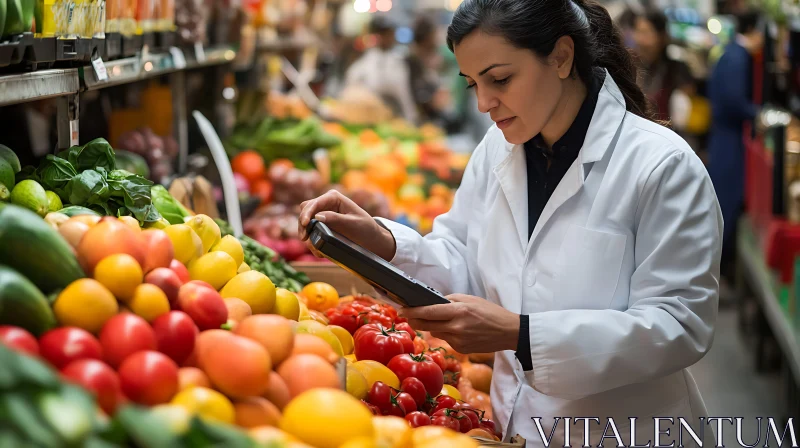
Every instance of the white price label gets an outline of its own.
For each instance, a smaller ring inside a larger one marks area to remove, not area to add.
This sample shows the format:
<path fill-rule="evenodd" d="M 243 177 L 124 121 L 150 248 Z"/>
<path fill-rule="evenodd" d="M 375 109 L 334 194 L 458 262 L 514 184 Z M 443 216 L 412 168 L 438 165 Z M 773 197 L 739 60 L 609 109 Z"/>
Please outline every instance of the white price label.
<path fill-rule="evenodd" d="M 175 47 L 170 47 L 170 53 L 172 57 L 174 67 L 180 70 L 186 68 L 186 62 L 185 57 L 183 53 L 179 48 Z"/>
<path fill-rule="evenodd" d="M 198 42 L 194 45 L 196 60 L 199 62 L 205 62 L 206 58 L 204 50 L 202 43 Z"/>
<path fill-rule="evenodd" d="M 108 79 L 108 74 L 105 66 L 101 58 L 97 58 L 92 60 L 92 64 L 98 81 L 104 81 Z"/>

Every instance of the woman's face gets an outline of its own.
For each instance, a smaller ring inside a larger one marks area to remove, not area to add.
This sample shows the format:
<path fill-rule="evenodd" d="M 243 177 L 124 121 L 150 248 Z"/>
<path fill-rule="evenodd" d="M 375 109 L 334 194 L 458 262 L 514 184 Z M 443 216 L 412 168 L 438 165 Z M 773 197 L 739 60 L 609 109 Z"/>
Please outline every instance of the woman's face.
<path fill-rule="evenodd" d="M 650 64 L 656 61 L 663 51 L 665 44 L 665 40 L 663 36 L 659 34 L 650 22 L 647 19 L 639 17 L 636 21 L 634 32 L 634 40 L 636 44 L 636 51 L 639 56 L 645 63 Z"/>
<path fill-rule="evenodd" d="M 490 115 L 509 143 L 522 144 L 539 134 L 546 125 L 555 111 L 563 92 L 563 67 L 553 59 L 553 55 L 546 60 L 540 58 L 531 50 L 517 48 L 508 42 L 501 36 L 495 36 L 476 31 L 467 36 L 455 47 L 454 51 L 461 73 L 477 96 L 479 110 Z M 569 65 L 571 68 L 571 55 L 569 55 Z"/>

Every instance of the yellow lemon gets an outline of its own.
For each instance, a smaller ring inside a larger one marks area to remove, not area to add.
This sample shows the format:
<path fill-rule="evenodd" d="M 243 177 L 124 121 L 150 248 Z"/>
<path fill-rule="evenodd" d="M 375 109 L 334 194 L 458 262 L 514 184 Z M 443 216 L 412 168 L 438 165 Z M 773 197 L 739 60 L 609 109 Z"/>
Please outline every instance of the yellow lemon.
<path fill-rule="evenodd" d="M 244 261 L 244 252 L 240 242 L 237 238 L 231 235 L 225 235 L 218 243 L 211 247 L 211 252 L 220 251 L 227 253 L 233 258 L 237 266 L 241 266 Z"/>
<path fill-rule="evenodd" d="M 352 439 L 343 445 L 338 448 L 386 448 L 385 446 L 379 445 L 375 439 L 370 437 L 357 437 L 359 438 Z"/>
<path fill-rule="evenodd" d="M 362 373 L 367 381 L 369 390 L 376 381 L 380 381 L 387 385 L 396 389 L 400 388 L 400 382 L 396 374 L 387 367 L 379 362 L 370 360 L 363 360 L 352 363 L 352 366 Z"/>
<path fill-rule="evenodd" d="M 354 347 L 354 341 L 353 337 L 347 330 L 342 327 L 334 325 L 328 325 L 327 327 L 339 340 L 342 346 L 343 351 L 344 355 L 349 355 L 353 353 Z"/>
<path fill-rule="evenodd" d="M 251 270 L 251 269 L 247 263 L 242 262 L 239 266 L 237 270 L 237 273 L 241 273 L 246 272 Z"/>
<path fill-rule="evenodd" d="M 252 270 L 235 275 L 221 290 L 220 293 L 223 298 L 237 297 L 250 305 L 253 314 L 261 314 L 270 313 L 274 306 L 276 297 L 276 290 L 274 285 L 270 279 L 262 273 Z"/>
<path fill-rule="evenodd" d="M 303 303 L 298 300 L 300 309 L 298 320 L 300 321 L 313 319 L 309 313 L 308 307 Z"/>
<path fill-rule="evenodd" d="M 128 304 L 132 312 L 151 323 L 158 317 L 169 312 L 170 308 L 169 300 L 166 295 L 158 286 L 151 284 L 141 284 L 136 289 L 133 296 Z"/>
<path fill-rule="evenodd" d="M 203 255 L 203 245 L 200 238 L 190 226 L 183 224 L 176 224 L 163 229 L 169 237 L 174 247 L 174 257 L 184 265 L 188 265 L 190 261 Z"/>
<path fill-rule="evenodd" d="M 345 355 L 344 357 L 347 361 L 349 363 L 355 363 L 357 360 L 355 354 L 348 354 L 350 355 Z"/>
<path fill-rule="evenodd" d="M 387 446 L 391 448 L 408 448 L 412 446 L 412 429 L 407 421 L 403 418 L 396 416 L 374 416 L 372 420 L 375 433 L 375 438 L 379 443 L 383 442 Z"/>
<path fill-rule="evenodd" d="M 187 266 L 191 280 L 201 280 L 210 284 L 214 289 L 219 290 L 237 275 L 237 266 L 233 258 L 228 254 L 221 251 L 207 253 L 193 261 Z"/>
<path fill-rule="evenodd" d="M 235 410 L 233 404 L 222 394 L 214 390 L 203 387 L 193 387 L 180 392 L 172 399 L 171 403 L 183 407 L 188 411 L 201 417 L 226 423 L 233 424 L 235 420 Z"/>
<path fill-rule="evenodd" d="M 276 291 L 276 297 L 274 306 L 272 313 L 280 315 L 291 320 L 298 321 L 300 316 L 300 302 L 295 294 L 283 288 L 278 288 Z"/>
<path fill-rule="evenodd" d="M 302 393 L 296 397 L 285 407 L 280 424 L 281 429 L 308 444 L 320 448 L 337 448 L 351 440 L 360 437 L 372 437 L 374 433 L 372 421 L 372 414 L 362 402 L 341 390 L 329 388 L 315 388 Z"/>
<path fill-rule="evenodd" d="M 462 398 L 460 392 L 454 387 L 450 385 L 446 384 L 444 384 L 442 390 L 439 395 L 443 395 L 450 396 L 460 401 Z"/>
<path fill-rule="evenodd" d="M 189 218 L 184 223 L 193 229 L 200 238 L 202 242 L 202 247 L 203 253 L 207 253 L 212 247 L 221 241 L 221 232 L 218 226 L 210 216 L 199 214 Z M 235 265 L 238 266 L 240 262 Z"/>
<path fill-rule="evenodd" d="M 299 321 L 295 328 L 295 333 L 304 333 L 314 335 L 326 341 L 331 347 L 336 354 L 340 357 L 344 356 L 342 345 L 337 336 L 325 325 L 314 320 Z"/>
<path fill-rule="evenodd" d="M 53 310 L 58 321 L 62 326 L 75 326 L 92 333 L 98 333 L 107 320 L 114 316 L 118 311 L 118 304 L 112 293 L 105 286 L 93 279 L 79 279 L 67 286 L 57 297 L 53 306 Z"/>
<path fill-rule="evenodd" d="M 117 218 L 122 222 L 130 227 L 137 232 L 141 232 L 141 228 L 138 220 L 131 216 L 124 216 Z"/>
<path fill-rule="evenodd" d="M 356 398 L 361 399 L 366 398 L 368 392 L 367 385 L 367 381 L 363 374 L 360 371 L 348 364 L 346 368 L 346 391 Z"/>

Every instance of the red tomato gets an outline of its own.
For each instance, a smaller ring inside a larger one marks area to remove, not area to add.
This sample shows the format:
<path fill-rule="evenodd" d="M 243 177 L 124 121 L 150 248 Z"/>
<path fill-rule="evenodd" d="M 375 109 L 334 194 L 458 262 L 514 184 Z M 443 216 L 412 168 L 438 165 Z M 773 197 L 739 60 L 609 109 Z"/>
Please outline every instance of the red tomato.
<path fill-rule="evenodd" d="M 155 333 L 148 323 L 140 317 L 130 313 L 123 313 L 114 316 L 105 323 L 100 334 L 100 342 L 102 346 L 104 359 L 113 367 L 119 367 L 127 357 L 137 352 L 145 350 L 157 350 L 158 345 Z"/>
<path fill-rule="evenodd" d="M 460 411 L 470 420 L 472 429 L 480 428 L 480 423 L 481 415 L 478 411 L 467 404 L 462 403 L 460 407 Z"/>
<path fill-rule="evenodd" d="M 367 402 L 377 407 L 381 415 L 389 411 L 392 404 L 392 388 L 381 381 L 376 381 L 368 392 L 367 398 Z"/>
<path fill-rule="evenodd" d="M 404 415 L 408 414 L 408 413 L 417 411 L 418 409 L 417 405 L 415 401 L 411 396 L 411 395 L 405 392 L 401 392 L 394 396 L 394 401 L 403 411 Z"/>
<path fill-rule="evenodd" d="M 103 354 L 100 342 L 90 333 L 80 328 L 74 327 L 62 327 L 48 331 L 41 336 L 39 342 L 42 357 L 45 359 L 57 369 L 62 369 L 74 361 L 82 359 L 94 359 L 99 360 L 103 359 Z"/>
<path fill-rule="evenodd" d="M 336 325 L 345 328 L 352 336 L 358 329 L 358 312 L 354 309 L 350 308 L 346 308 L 342 310 L 336 309 L 329 309 L 330 313 L 326 312 L 326 317 L 329 317 L 329 325 Z"/>
<path fill-rule="evenodd" d="M 40 352 L 38 344 L 35 337 L 26 330 L 19 327 L 3 325 L 5 326 L 0 326 L 0 342 L 9 348 L 22 353 L 38 356 Z"/>
<path fill-rule="evenodd" d="M 356 333 L 354 337 L 355 355 L 358 360 L 374 360 L 386 365 L 397 355 L 413 352 L 413 343 L 410 337 L 407 333 L 394 330 L 375 324 L 369 324 L 360 328 Z M 442 390 L 440 388 L 437 393 Z"/>
<path fill-rule="evenodd" d="M 409 376 L 402 380 L 401 386 L 401 390 L 409 394 L 414 400 L 417 405 L 417 408 L 420 409 L 424 406 L 429 396 L 427 393 L 424 385 L 418 378 Z"/>
<path fill-rule="evenodd" d="M 451 355 L 447 355 L 445 358 L 446 366 L 446 371 L 450 371 L 456 373 L 461 373 L 461 365 L 457 358 Z"/>
<path fill-rule="evenodd" d="M 260 179 L 252 183 L 251 186 L 250 192 L 252 195 L 261 199 L 261 205 L 269 204 L 272 200 L 273 194 L 273 187 L 272 183 L 265 179 Z"/>
<path fill-rule="evenodd" d="M 381 415 L 381 411 L 378 408 L 378 407 L 362 399 L 362 403 L 371 411 L 373 415 L 377 415 L 377 416 Z"/>
<path fill-rule="evenodd" d="M 409 423 L 412 428 L 431 425 L 431 419 L 428 415 L 423 412 L 415 411 L 417 412 L 412 412 L 406 415 L 405 418 Z"/>
<path fill-rule="evenodd" d="M 360 318 L 359 322 L 360 326 L 364 326 L 372 324 L 376 324 L 388 328 L 392 326 L 392 321 L 390 317 L 380 313 L 376 311 L 368 311 L 360 314 Z"/>
<path fill-rule="evenodd" d="M 94 394 L 99 405 L 107 415 L 113 415 L 118 405 L 118 398 L 121 392 L 120 382 L 117 373 L 110 367 L 101 361 L 94 359 L 82 359 L 69 363 L 61 372 L 63 377 L 88 390 Z"/>
<path fill-rule="evenodd" d="M 395 403 L 393 403 L 388 411 L 383 413 L 383 415 L 395 416 L 399 417 L 404 418 L 406 414 L 405 413 L 401 406 Z"/>
<path fill-rule="evenodd" d="M 502 439 L 502 432 L 498 426 L 497 426 L 493 420 L 485 419 L 480 422 L 480 428 L 485 429 L 491 433 Z"/>
<path fill-rule="evenodd" d="M 264 178 L 266 174 L 266 169 L 263 158 L 257 151 L 248 150 L 240 153 L 231 160 L 231 165 L 233 172 L 239 173 L 251 183 Z"/>
<path fill-rule="evenodd" d="M 442 409 L 450 409 L 454 408 L 457 404 L 456 399 L 450 396 L 440 395 L 435 398 L 435 406 L 431 409 L 430 414 L 432 415 L 436 412 Z"/>
<path fill-rule="evenodd" d="M 450 416 L 444 415 L 439 415 L 431 418 L 431 424 L 437 426 L 441 426 L 454 430 L 452 431 L 460 432 L 460 425 L 458 421 L 454 418 Z"/>
<path fill-rule="evenodd" d="M 178 391 L 178 365 L 165 355 L 156 351 L 145 350 L 136 353 L 126 358 L 118 370 L 122 389 L 126 396 L 135 402 L 150 406 L 168 402 Z"/>
<path fill-rule="evenodd" d="M 194 349 L 195 340 L 199 330 L 192 319 L 185 313 L 181 311 L 172 311 L 156 318 L 152 324 L 155 335 L 157 340 L 158 350 L 168 356 L 180 365 L 191 355 Z"/>
<path fill-rule="evenodd" d="M 406 318 L 402 317 L 398 317 L 395 319 L 395 323 L 406 323 L 409 321 Z"/>
<path fill-rule="evenodd" d="M 419 355 L 415 355 L 408 353 L 394 356 L 386 366 L 399 377 L 397 378 L 402 381 L 409 377 L 415 377 L 421 381 L 429 395 L 435 396 L 441 392 L 443 384 L 443 375 L 441 370 L 437 364 L 428 356 L 424 354 Z M 362 359 L 356 354 L 358 360 Z"/>
<path fill-rule="evenodd" d="M 457 422 L 459 426 L 456 430 L 465 433 L 472 429 L 472 425 L 470 419 L 460 411 L 455 409 L 440 409 L 431 414 L 432 420 L 438 417 L 445 416 L 452 418 Z"/>
<path fill-rule="evenodd" d="M 401 331 L 405 331 L 411 336 L 412 342 L 417 337 L 416 333 L 411 327 L 408 323 L 396 323 L 395 326 L 395 330 Z"/>
<path fill-rule="evenodd" d="M 429 356 L 440 368 L 444 373 L 447 369 L 446 370 L 447 365 L 444 356 L 441 349 L 430 349 L 424 353 Z"/>

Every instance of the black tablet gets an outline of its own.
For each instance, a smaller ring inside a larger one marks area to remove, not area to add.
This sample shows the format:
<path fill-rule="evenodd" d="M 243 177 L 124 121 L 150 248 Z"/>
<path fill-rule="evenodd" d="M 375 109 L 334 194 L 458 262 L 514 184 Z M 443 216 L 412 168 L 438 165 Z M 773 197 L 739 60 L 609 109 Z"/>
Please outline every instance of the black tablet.
<path fill-rule="evenodd" d="M 378 291 L 401 306 L 414 307 L 450 303 L 443 295 L 434 289 L 416 280 L 375 254 L 341 235 L 333 231 L 324 224 L 312 219 L 307 229 L 310 240 L 318 252 L 344 269 L 364 279 Z"/>

